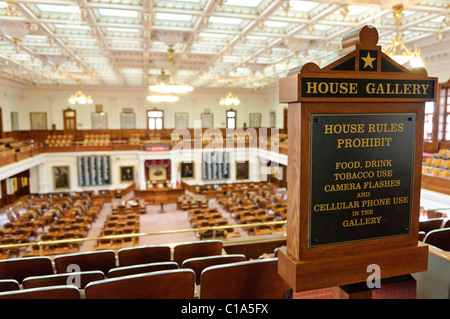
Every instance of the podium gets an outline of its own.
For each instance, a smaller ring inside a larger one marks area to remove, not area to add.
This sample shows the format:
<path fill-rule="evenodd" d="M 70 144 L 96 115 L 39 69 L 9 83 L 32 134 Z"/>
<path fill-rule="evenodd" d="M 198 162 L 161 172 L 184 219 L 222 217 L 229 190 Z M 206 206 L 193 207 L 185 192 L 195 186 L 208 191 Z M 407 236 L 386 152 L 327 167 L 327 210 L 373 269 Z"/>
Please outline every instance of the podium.
<path fill-rule="evenodd" d="M 366 26 L 344 36 L 340 56 L 337 60 L 322 68 L 311 62 L 291 71 L 279 83 L 279 103 L 288 103 L 288 196 L 287 245 L 279 250 L 278 272 L 294 292 L 338 286 L 345 286 L 367 282 L 372 273 L 370 269 L 378 269 L 379 279 L 423 271 L 427 269 L 428 247 L 418 241 L 424 114 L 425 102 L 435 100 L 437 93 L 437 79 L 429 77 L 423 68 L 410 70 L 397 63 L 380 50 L 377 28 Z"/>

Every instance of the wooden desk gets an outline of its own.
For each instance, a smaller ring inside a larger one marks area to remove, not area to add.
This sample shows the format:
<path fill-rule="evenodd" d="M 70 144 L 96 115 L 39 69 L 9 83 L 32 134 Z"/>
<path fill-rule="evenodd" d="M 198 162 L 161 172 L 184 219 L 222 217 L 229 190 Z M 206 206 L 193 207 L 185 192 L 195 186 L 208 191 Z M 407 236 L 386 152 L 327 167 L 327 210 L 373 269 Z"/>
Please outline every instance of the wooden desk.
<path fill-rule="evenodd" d="M 181 188 L 163 188 L 159 189 L 136 190 L 138 198 L 146 200 L 148 205 L 158 205 L 172 203 L 176 203 L 179 196 L 181 196 L 185 191 Z"/>

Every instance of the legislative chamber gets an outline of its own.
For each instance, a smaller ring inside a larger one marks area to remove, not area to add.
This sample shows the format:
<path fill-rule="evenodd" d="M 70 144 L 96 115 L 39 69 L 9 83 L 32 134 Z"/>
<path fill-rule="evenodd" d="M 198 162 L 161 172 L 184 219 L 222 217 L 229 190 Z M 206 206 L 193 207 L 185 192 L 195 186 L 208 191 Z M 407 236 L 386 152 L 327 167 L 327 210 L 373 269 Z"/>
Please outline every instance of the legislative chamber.
<path fill-rule="evenodd" d="M 450 13 L 447 1 L 351 1 L 257 0 L 245 1 L 229 0 L 31 1 L 0 2 L 0 245 L 0 299 L 336 299 L 450 299 L 450 58 L 447 53 L 450 39 Z M 190 303 L 179 303 L 173 314 L 257 313 L 274 312 L 265 307 L 202 308 Z"/>

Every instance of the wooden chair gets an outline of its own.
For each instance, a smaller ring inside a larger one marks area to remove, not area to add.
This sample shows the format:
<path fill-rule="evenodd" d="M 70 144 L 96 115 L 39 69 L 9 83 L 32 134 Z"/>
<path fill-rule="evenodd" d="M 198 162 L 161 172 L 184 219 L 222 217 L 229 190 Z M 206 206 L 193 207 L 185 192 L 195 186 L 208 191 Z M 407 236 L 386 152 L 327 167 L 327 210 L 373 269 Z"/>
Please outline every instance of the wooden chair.
<path fill-rule="evenodd" d="M 118 251 L 118 256 L 119 266 L 128 266 L 140 264 L 145 264 L 157 262 L 165 262 L 171 260 L 171 252 L 169 246 L 143 246 L 139 247 L 131 247 L 123 248 Z"/>
<path fill-rule="evenodd" d="M 439 229 L 442 225 L 445 219 L 441 218 L 434 218 L 432 219 L 424 220 L 419 222 L 419 240 L 423 240 L 428 232 L 433 231 L 431 230 Z"/>
<path fill-rule="evenodd" d="M 67 269 L 69 265 L 74 264 L 79 266 L 81 271 L 86 271 L 99 270 L 106 274 L 112 268 L 116 267 L 115 252 L 112 250 L 104 250 L 100 251 L 96 251 L 77 253 L 56 256 L 54 259 L 55 268 L 57 273 L 68 273 Z"/>
<path fill-rule="evenodd" d="M 195 275 L 193 271 L 189 269 L 177 269 L 175 270 L 159 271 L 151 273 L 133 275 L 108 279 L 91 283 L 87 285 L 85 291 L 86 299 L 192 299 L 194 296 L 194 289 Z"/>
<path fill-rule="evenodd" d="M 173 256 L 173 260 L 181 266 L 183 261 L 190 258 L 199 257 L 218 255 L 222 254 L 223 243 L 219 240 L 207 240 L 203 241 L 193 242 L 178 244 L 174 246 Z"/>
<path fill-rule="evenodd" d="M 13 279 L 22 284 L 23 279 L 30 276 L 48 275 L 54 273 L 51 259 L 48 257 L 40 256 L 38 257 L 31 257 L 0 260 L 0 279 Z"/>
<path fill-rule="evenodd" d="M 287 284 L 278 274 L 278 258 L 271 258 L 269 259 L 261 259 L 208 267 L 201 273 L 201 280 L 200 299 L 281 299 L 284 291 L 288 288 Z"/>
<path fill-rule="evenodd" d="M 44 287 L 38 288 L 17 290 L 6 292 L 0 293 L 0 299 L 81 299 L 81 295 L 79 289 L 74 286 L 53 286 L 51 287 Z"/>
<path fill-rule="evenodd" d="M 0 280 L 0 292 L 4 292 L 8 291 L 19 290 L 20 288 L 20 286 L 17 280 L 11 279 L 4 279 Z"/>
<path fill-rule="evenodd" d="M 436 229 L 429 232 L 426 235 L 423 242 L 430 245 L 434 246 L 445 251 L 450 251 L 450 228 L 444 228 L 440 229 Z"/>
<path fill-rule="evenodd" d="M 233 254 L 229 255 L 224 255 L 201 257 L 187 259 L 182 263 L 181 268 L 187 268 L 191 269 L 195 272 L 196 276 L 196 284 L 198 285 L 200 284 L 201 276 L 202 271 L 207 267 L 217 265 L 237 262 L 246 261 L 246 256 L 242 254 Z"/>
<path fill-rule="evenodd" d="M 65 285 L 69 285 L 78 283 L 76 280 L 72 281 L 75 276 L 79 276 L 79 289 L 84 289 L 88 283 L 99 280 L 105 279 L 104 273 L 100 271 L 86 271 L 84 272 L 75 272 L 59 274 L 55 274 L 43 276 L 34 276 L 25 278 L 22 283 L 23 288 L 26 289 L 54 286 Z"/>
<path fill-rule="evenodd" d="M 447 219 L 443 225 L 442 228 L 450 228 L 450 219 Z"/>
<path fill-rule="evenodd" d="M 167 262 L 159 262 L 151 263 L 126 266 L 117 267 L 110 270 L 107 274 L 108 278 L 113 278 L 125 276 L 152 272 L 157 271 L 176 269 L 179 269 L 178 264 L 174 262 L 169 261 Z"/>

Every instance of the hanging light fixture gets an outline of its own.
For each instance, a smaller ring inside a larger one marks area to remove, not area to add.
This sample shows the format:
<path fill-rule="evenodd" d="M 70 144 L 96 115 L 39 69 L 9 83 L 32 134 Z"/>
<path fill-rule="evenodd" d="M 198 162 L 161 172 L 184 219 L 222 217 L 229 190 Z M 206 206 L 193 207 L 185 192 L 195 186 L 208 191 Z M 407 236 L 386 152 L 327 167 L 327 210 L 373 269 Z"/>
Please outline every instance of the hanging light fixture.
<path fill-rule="evenodd" d="M 75 104 L 75 103 L 83 105 L 86 104 L 92 104 L 93 101 L 90 95 L 86 95 L 85 93 L 80 90 L 79 90 L 69 98 L 69 103 L 71 104 Z"/>
<path fill-rule="evenodd" d="M 183 94 L 188 93 L 193 91 L 193 87 L 189 85 L 185 85 L 181 84 L 177 85 L 173 84 L 166 84 L 163 82 L 158 84 L 152 85 L 149 86 L 150 91 L 155 93 L 166 94 Z"/>
<path fill-rule="evenodd" d="M 404 15 L 402 14 L 403 9 L 403 5 L 394 6 L 394 10 L 393 14 L 396 21 L 396 32 L 391 44 L 383 51 L 392 58 L 398 63 L 403 65 L 409 62 L 412 68 L 418 67 L 422 67 L 424 66 L 422 58 L 420 56 L 420 51 L 415 44 L 413 51 L 406 47 L 400 34 L 399 29 L 400 21 Z"/>
<path fill-rule="evenodd" d="M 239 98 L 235 96 L 230 92 L 229 92 L 226 97 L 221 97 L 219 104 L 225 106 L 235 105 L 239 105 L 240 103 L 240 102 Z"/>
<path fill-rule="evenodd" d="M 148 97 L 147 95 L 147 100 L 150 102 L 156 103 L 167 102 L 171 103 L 172 102 L 176 102 L 180 99 L 179 98 L 178 96 L 168 95 L 149 95 Z"/>
<path fill-rule="evenodd" d="M 169 83 L 171 84 L 166 84 L 167 77 L 164 70 L 161 70 L 161 78 L 160 82 L 153 85 L 149 85 L 149 90 L 154 93 L 163 94 L 184 94 L 192 92 L 194 88 L 190 85 L 184 84 L 177 84 Z M 170 79 L 169 80 L 171 83 Z"/>
<path fill-rule="evenodd" d="M 86 95 L 80 88 L 76 93 L 71 95 L 69 99 L 69 103 L 73 105 L 74 104 L 78 104 L 83 105 L 88 104 L 92 104 L 93 101 L 90 95 Z M 78 84 L 80 87 L 81 83 L 81 80 L 78 80 Z"/>

